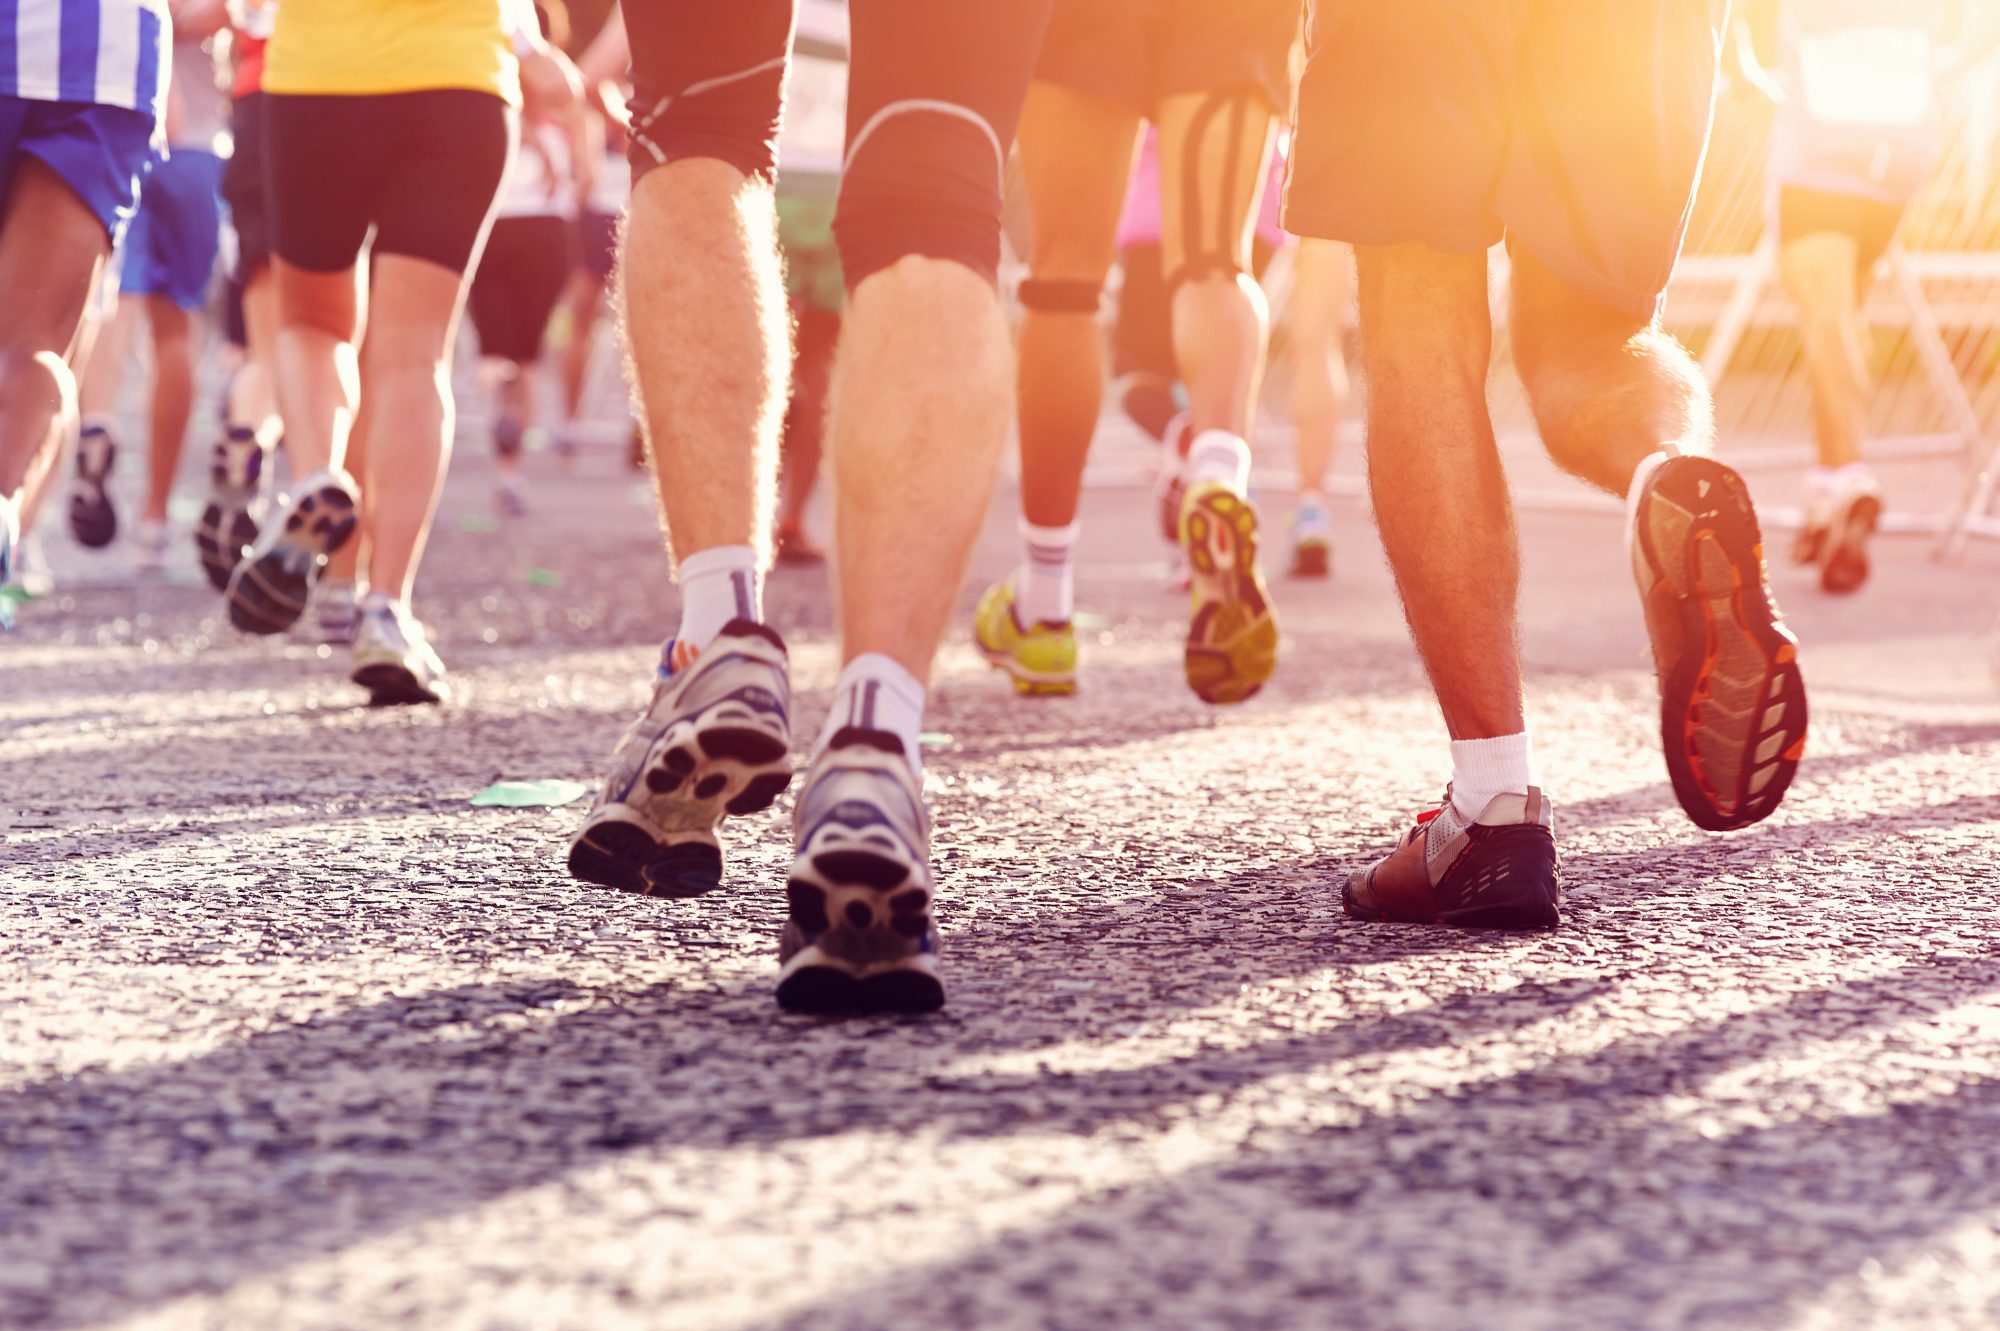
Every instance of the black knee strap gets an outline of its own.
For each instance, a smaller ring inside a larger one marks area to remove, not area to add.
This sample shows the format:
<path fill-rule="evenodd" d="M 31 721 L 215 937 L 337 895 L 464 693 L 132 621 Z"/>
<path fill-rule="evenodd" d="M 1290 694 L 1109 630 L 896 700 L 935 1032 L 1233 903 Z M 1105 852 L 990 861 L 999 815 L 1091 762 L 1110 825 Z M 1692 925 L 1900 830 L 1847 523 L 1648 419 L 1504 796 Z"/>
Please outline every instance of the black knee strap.
<path fill-rule="evenodd" d="M 1028 278 L 1020 283 L 1018 291 L 1019 299 L 1025 308 L 1052 313 L 1097 313 L 1100 304 L 1101 284 L 1082 280 Z"/>

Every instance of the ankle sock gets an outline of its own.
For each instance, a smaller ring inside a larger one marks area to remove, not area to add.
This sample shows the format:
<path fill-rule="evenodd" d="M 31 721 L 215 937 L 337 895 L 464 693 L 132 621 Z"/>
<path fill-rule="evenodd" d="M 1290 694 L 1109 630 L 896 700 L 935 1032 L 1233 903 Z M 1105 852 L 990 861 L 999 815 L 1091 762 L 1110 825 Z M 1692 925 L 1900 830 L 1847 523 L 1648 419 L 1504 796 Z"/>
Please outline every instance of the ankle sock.
<path fill-rule="evenodd" d="M 1081 527 L 1077 521 L 1061 527 L 1038 526 L 1023 519 L 1019 525 L 1024 550 L 1015 585 L 1015 613 L 1023 628 L 1036 623 L 1065 624 L 1072 618 L 1074 602 L 1073 577 L 1074 548 Z"/>
<path fill-rule="evenodd" d="M 920 739 L 926 689 L 901 663 L 881 653 L 865 653 L 848 662 L 837 681 L 829 715 L 813 751 L 815 756 L 824 751 L 836 733 L 850 727 L 885 731 L 899 737 L 912 770 L 921 772 Z"/>
<path fill-rule="evenodd" d="M 1529 736 L 1523 732 L 1499 737 L 1451 741 L 1453 768 L 1451 792 L 1452 803 L 1459 814 L 1469 820 L 1476 819 L 1495 796 L 1508 793 L 1524 794 L 1533 783 Z"/>
<path fill-rule="evenodd" d="M 761 585 L 756 552 L 750 545 L 717 546 L 690 554 L 678 562 L 678 578 L 682 599 L 682 618 L 675 638 L 676 656 L 701 652 L 734 618 L 762 622 Z"/>
<path fill-rule="evenodd" d="M 1207 481 L 1220 482 L 1237 494 L 1247 494 L 1250 460 L 1249 448 L 1244 440 L 1225 430 L 1211 429 L 1196 435 L 1187 452 L 1186 480 L 1190 486 Z"/>

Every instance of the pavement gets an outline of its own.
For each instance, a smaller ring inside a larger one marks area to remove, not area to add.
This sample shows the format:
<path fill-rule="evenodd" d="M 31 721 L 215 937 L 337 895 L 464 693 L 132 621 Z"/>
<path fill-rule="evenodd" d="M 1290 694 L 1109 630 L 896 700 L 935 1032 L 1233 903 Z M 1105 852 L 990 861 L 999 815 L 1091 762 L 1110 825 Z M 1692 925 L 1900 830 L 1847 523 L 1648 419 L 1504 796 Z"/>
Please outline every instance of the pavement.
<path fill-rule="evenodd" d="M 1337 886 L 1444 785 L 1444 740 L 1361 502 L 1341 498 L 1336 578 L 1276 587 L 1287 639 L 1274 685 L 1240 709 L 1204 708 L 1179 679 L 1183 605 L 1164 588 L 1148 498 L 1105 459 L 1085 504 L 1083 689 L 1073 700 L 1016 700 L 958 633 L 939 663 L 926 749 L 951 1005 L 932 1019 L 802 1020 L 771 1003 L 790 802 L 733 828 L 726 888 L 697 902 L 638 899 L 570 882 L 562 848 L 582 809 L 475 809 L 467 799 L 495 779 L 597 778 L 676 617 L 648 499 L 605 455 L 566 472 L 535 456 L 530 518 L 494 523 L 485 459 L 467 438 L 418 596 L 459 689 L 453 704 L 428 710 L 367 710 L 337 648 L 235 636 L 180 540 L 167 578 L 135 582 L 126 551 L 51 550 L 63 584 L 0 649 L 0 1326 L 12 1329 L 627 1328 L 1992 1328 L 2000 1319 L 2000 699 L 1991 670 L 1999 549 L 1941 568 L 1916 538 L 1883 541 L 1874 584 L 1841 601 L 1778 569 L 1813 697 L 1811 746 L 1786 805 L 1760 828 L 1711 837 L 1685 821 L 1666 786 L 1643 636 L 1612 510 L 1524 510 L 1530 710 L 1570 885 L 1564 927 L 1536 937 L 1355 924 L 1340 914 Z M 768 599 L 793 648 L 804 735 L 816 730 L 838 664 L 823 573 L 780 570 Z M 1011 560 L 1011 506 L 1001 494 L 965 602 Z"/>

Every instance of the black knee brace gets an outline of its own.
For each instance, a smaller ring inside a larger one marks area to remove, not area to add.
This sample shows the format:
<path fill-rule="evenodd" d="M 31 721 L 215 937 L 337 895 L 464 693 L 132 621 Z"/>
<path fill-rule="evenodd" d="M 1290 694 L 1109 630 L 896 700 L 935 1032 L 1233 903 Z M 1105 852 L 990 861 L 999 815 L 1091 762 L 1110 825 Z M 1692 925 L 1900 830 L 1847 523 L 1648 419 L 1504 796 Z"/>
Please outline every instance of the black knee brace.
<path fill-rule="evenodd" d="M 749 175 L 769 179 L 775 171 L 786 62 L 782 55 L 739 70 L 696 81 L 674 92 L 638 86 L 628 104 L 632 124 L 628 152 L 635 182 L 643 173 L 668 162 L 697 156 L 718 159 Z"/>
<path fill-rule="evenodd" d="M 1000 251 L 1001 186 L 1006 152 L 992 126 L 980 114 L 955 103 L 931 99 L 912 99 L 886 104 L 850 137 L 833 228 L 850 292 L 865 278 L 907 256 L 918 255 L 956 261 L 995 285 Z"/>
<path fill-rule="evenodd" d="M 1018 290 L 1019 299 L 1025 308 L 1052 313 L 1097 313 L 1100 304 L 1101 283 L 1079 280 L 1028 278 L 1020 283 Z"/>

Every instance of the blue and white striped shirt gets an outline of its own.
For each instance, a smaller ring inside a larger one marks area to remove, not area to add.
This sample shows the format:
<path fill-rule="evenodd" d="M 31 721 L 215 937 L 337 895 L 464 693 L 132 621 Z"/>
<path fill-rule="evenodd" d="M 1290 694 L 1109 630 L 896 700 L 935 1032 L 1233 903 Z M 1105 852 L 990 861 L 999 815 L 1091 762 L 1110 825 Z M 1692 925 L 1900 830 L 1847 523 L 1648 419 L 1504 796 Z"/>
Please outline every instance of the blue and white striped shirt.
<path fill-rule="evenodd" d="M 163 116 L 172 25 L 165 0 L 0 0 L 0 95 L 38 101 L 72 101 L 122 107 L 150 113 L 157 121 Z"/>

